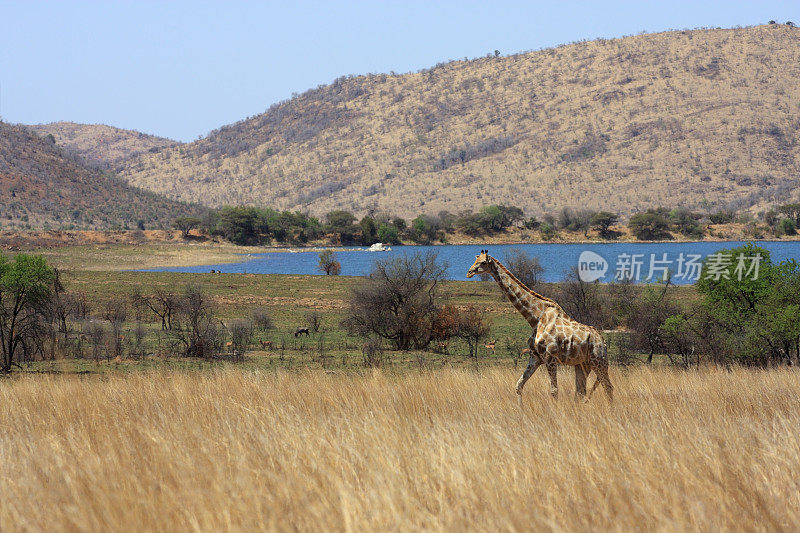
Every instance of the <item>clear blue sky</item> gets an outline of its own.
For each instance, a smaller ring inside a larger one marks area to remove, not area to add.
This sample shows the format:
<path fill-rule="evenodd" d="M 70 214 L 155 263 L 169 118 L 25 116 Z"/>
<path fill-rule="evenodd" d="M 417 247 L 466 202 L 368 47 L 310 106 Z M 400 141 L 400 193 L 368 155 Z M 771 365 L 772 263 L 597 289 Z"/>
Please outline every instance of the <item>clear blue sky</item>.
<path fill-rule="evenodd" d="M 770 19 L 800 23 L 800 1 L 736 2 L 673 1 L 545 2 L 401 2 L 313 2 L 286 0 L 282 2 L 119 1 L 87 2 L 72 1 L 0 0 L 0 115 L 5 121 L 31 124 L 64 120 L 87 123 L 102 123 L 188 141 L 218 127 L 265 111 L 271 104 L 346 74 L 416 71 L 450 59 L 480 56 L 497 49 L 505 54 L 557 45 L 578 40 L 702 26 L 731 27 L 766 23 Z"/>

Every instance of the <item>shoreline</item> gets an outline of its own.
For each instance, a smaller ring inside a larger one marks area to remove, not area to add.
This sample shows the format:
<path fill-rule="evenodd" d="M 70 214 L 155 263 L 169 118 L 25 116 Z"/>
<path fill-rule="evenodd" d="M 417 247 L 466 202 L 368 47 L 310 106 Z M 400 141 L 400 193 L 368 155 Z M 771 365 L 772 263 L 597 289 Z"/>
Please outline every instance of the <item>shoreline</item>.
<path fill-rule="evenodd" d="M 180 267 L 198 267 L 211 264 L 227 264 L 243 262 L 247 257 L 267 253 L 313 253 L 329 249 L 336 251 L 365 251 L 366 246 L 338 245 L 317 241 L 297 245 L 279 244 L 252 246 L 241 246 L 216 238 L 195 234 L 184 240 L 179 231 L 161 230 L 138 231 L 134 230 L 88 231 L 45 231 L 17 232 L 0 231 L 0 253 L 34 253 L 44 255 L 53 265 L 69 270 L 119 271 Z M 518 246 L 534 244 L 579 245 L 640 244 L 758 242 L 785 243 L 800 243 L 800 235 L 778 238 L 771 236 L 759 239 L 747 238 L 735 232 L 721 237 L 717 235 L 700 239 L 681 238 L 651 241 L 631 239 L 629 235 L 614 240 L 595 238 L 563 238 L 547 240 L 539 239 L 523 239 L 512 232 L 482 239 L 468 238 L 457 234 L 446 243 L 432 243 L 428 246 Z M 396 250 L 406 246 L 414 246 L 418 243 L 406 242 L 399 245 L 388 245 Z"/>
<path fill-rule="evenodd" d="M 400 244 L 387 246 L 394 247 L 419 246 L 488 246 L 497 245 L 502 246 L 552 244 L 557 245 L 630 244 L 669 244 L 704 243 L 753 242 L 776 242 L 790 243 L 795 242 L 800 244 L 800 237 L 793 236 L 789 238 L 732 238 L 692 239 L 651 240 L 632 240 L 628 239 L 602 240 L 589 239 L 583 240 L 516 240 L 487 242 L 487 241 L 466 242 L 460 241 L 442 243 L 440 242 L 425 244 L 410 242 L 404 242 Z M 300 251 L 321 251 L 329 249 L 337 251 L 358 251 L 369 247 L 365 245 L 333 245 L 313 244 L 299 245 L 274 245 L 253 247 L 266 250 L 257 253 L 287 252 L 295 250 Z"/>
<path fill-rule="evenodd" d="M 37 246 L 31 242 L 17 249 L 4 251 L 12 256 L 18 253 L 30 253 L 42 255 L 51 265 L 66 271 L 103 271 L 108 272 L 131 271 L 156 271 L 175 268 L 196 268 L 198 273 L 204 272 L 203 267 L 210 269 L 215 265 L 221 266 L 258 260 L 262 254 L 277 253 L 289 254 L 294 253 L 315 254 L 327 249 L 337 252 L 360 251 L 375 258 L 381 258 L 385 252 L 368 252 L 366 247 L 319 245 L 315 243 L 304 246 L 266 246 L 250 247 L 238 246 L 223 242 L 206 241 L 201 243 L 175 240 L 171 241 L 152 241 L 133 244 L 122 242 L 111 243 L 63 244 L 59 246 Z M 430 247 L 435 252 L 439 246 L 479 247 L 520 246 L 534 244 L 570 245 L 590 249 L 594 246 L 596 252 L 601 253 L 600 247 L 617 243 L 622 249 L 627 245 L 673 245 L 706 244 L 724 246 L 728 243 L 761 242 L 765 244 L 800 244 L 799 239 L 763 239 L 756 241 L 725 239 L 687 240 L 664 241 L 602 241 L 598 240 L 566 242 L 548 241 L 544 242 L 522 241 L 486 243 L 435 244 Z M 409 244 L 390 247 L 396 252 L 401 252 Z M 794 249 L 790 248 L 789 255 L 796 256 Z"/>
<path fill-rule="evenodd" d="M 187 238 L 180 237 L 180 232 L 169 230 L 151 230 L 144 232 L 133 230 L 72 230 L 68 231 L 52 230 L 35 230 L 28 232 L 0 231 L 0 251 L 18 251 L 80 246 L 100 246 L 123 245 L 137 246 L 156 245 L 168 245 L 204 248 L 224 248 L 241 250 L 240 254 L 272 252 L 295 250 L 320 251 L 328 249 L 357 251 L 370 246 L 355 244 L 334 244 L 328 241 L 318 240 L 305 243 L 290 243 L 247 245 L 240 245 L 215 237 L 194 233 Z M 590 238 L 555 238 L 551 239 L 531 238 L 513 238 L 513 231 L 511 235 L 489 235 L 482 237 L 468 237 L 458 234 L 444 242 L 419 243 L 412 241 L 404 241 L 398 244 L 383 243 L 389 246 L 438 246 L 560 244 L 604 244 L 736 242 L 800 242 L 800 234 L 780 237 L 770 236 L 757 237 L 739 234 L 731 234 L 723 236 L 710 236 L 703 238 L 680 238 L 649 240 L 640 240 L 627 235 L 617 239 Z"/>

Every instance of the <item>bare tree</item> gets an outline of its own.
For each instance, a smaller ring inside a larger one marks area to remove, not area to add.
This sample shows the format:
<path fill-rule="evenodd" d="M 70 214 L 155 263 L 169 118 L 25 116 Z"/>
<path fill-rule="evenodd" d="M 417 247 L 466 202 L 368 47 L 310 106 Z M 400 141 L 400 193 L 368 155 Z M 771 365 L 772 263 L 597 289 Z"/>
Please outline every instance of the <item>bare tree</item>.
<path fill-rule="evenodd" d="M 72 318 L 82 321 L 86 320 L 90 314 L 92 309 L 85 292 L 77 292 L 72 294 L 74 305 L 72 309 Z"/>
<path fill-rule="evenodd" d="M 318 268 L 327 275 L 338 275 L 341 271 L 341 264 L 336 259 L 335 253 L 331 250 L 325 250 L 319 253 L 319 264 Z"/>
<path fill-rule="evenodd" d="M 96 363 L 100 360 L 100 355 L 103 345 L 103 341 L 106 334 L 106 328 L 102 323 L 96 320 L 90 320 L 84 325 L 83 330 L 89 339 L 92 345 L 92 356 Z"/>
<path fill-rule="evenodd" d="M 61 272 L 58 268 L 54 268 L 53 273 L 54 277 L 53 282 L 53 288 L 50 301 L 50 311 L 52 319 L 57 325 L 58 332 L 62 334 L 65 341 L 68 335 L 68 318 L 74 314 L 77 303 L 74 297 L 65 291 L 61 279 Z"/>
<path fill-rule="evenodd" d="M 381 339 L 370 338 L 366 341 L 362 348 L 363 361 L 363 365 L 368 368 L 376 368 L 382 366 L 385 361 L 385 354 L 383 345 Z"/>
<path fill-rule="evenodd" d="M 534 288 L 541 278 L 544 272 L 544 268 L 540 264 L 538 257 L 534 257 L 530 256 L 520 248 L 512 248 L 506 252 L 503 262 L 510 272 L 529 288 Z"/>
<path fill-rule="evenodd" d="M 108 321 L 111 327 L 111 346 L 114 357 L 120 357 L 122 354 L 122 342 L 123 344 L 122 328 L 127 318 L 127 306 L 126 301 L 120 298 L 111 300 L 107 302 L 103 314 L 103 318 Z"/>
<path fill-rule="evenodd" d="M 147 331 L 144 325 L 139 321 L 137 321 L 132 333 L 133 333 L 134 346 L 133 351 L 137 357 L 144 357 L 144 339 L 146 335 Z"/>
<path fill-rule="evenodd" d="M 136 305 L 143 305 L 150 309 L 161 321 L 162 331 L 167 331 L 172 329 L 172 319 L 179 301 L 179 299 L 173 291 L 158 288 L 152 296 L 144 296 L 139 293 L 135 293 L 132 299 Z"/>
<path fill-rule="evenodd" d="M 183 351 L 183 355 L 191 357 L 210 357 L 218 351 L 219 333 L 214 317 L 213 308 L 209 299 L 202 289 L 193 285 L 187 285 L 183 294 L 178 300 L 175 309 L 175 315 L 172 320 L 171 334 Z"/>
<path fill-rule="evenodd" d="M 424 255 L 404 256 L 376 262 L 371 274 L 362 282 L 353 287 L 343 325 L 352 334 L 368 337 L 373 335 L 388 340 L 397 349 L 426 348 L 431 340 L 433 322 L 440 306 L 440 286 L 445 277 L 445 267 L 437 263 L 437 254 L 429 253 Z"/>
<path fill-rule="evenodd" d="M 250 320 L 242 319 L 231 320 L 227 327 L 231 337 L 231 343 L 235 360 L 240 360 L 245 351 L 249 348 L 253 337 L 253 324 Z"/>
<path fill-rule="evenodd" d="M 665 333 L 661 327 L 668 318 L 679 313 L 680 309 L 670 298 L 670 289 L 671 285 L 668 280 L 659 287 L 655 286 L 648 286 L 641 291 L 633 306 L 632 312 L 629 316 L 627 325 L 631 332 L 631 339 L 634 347 L 648 352 L 647 362 L 651 364 L 655 352 L 665 352 Z"/>
<path fill-rule="evenodd" d="M 490 327 L 487 317 L 486 310 L 470 305 L 467 309 L 458 312 L 456 331 L 455 335 L 467 342 L 470 350 L 470 357 L 477 357 L 479 344 L 489 333 Z"/>
<path fill-rule="evenodd" d="M 255 328 L 263 332 L 274 329 L 274 323 L 269 309 L 265 306 L 256 307 L 251 310 L 251 318 Z"/>
<path fill-rule="evenodd" d="M 318 310 L 313 310 L 305 314 L 306 322 L 310 329 L 317 333 L 320 329 L 322 321 L 322 315 Z"/>
<path fill-rule="evenodd" d="M 580 322 L 603 329 L 607 324 L 609 316 L 600 293 L 601 287 L 599 283 L 586 283 L 580 277 L 576 266 L 571 269 L 564 280 L 558 286 L 556 300 L 572 318 Z"/>

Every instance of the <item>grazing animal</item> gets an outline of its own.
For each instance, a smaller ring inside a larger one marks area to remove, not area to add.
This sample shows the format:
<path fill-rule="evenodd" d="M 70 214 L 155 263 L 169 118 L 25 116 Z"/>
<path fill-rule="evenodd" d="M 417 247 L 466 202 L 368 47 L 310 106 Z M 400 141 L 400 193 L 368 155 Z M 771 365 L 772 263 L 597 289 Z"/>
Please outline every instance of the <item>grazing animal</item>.
<path fill-rule="evenodd" d="M 497 341 L 495 340 L 492 341 L 485 344 L 485 348 L 493 351 L 494 353 L 496 344 Z"/>
<path fill-rule="evenodd" d="M 310 335 L 310 331 L 308 327 L 298 327 L 295 332 L 293 336 L 298 337 L 303 334 L 304 334 L 308 337 Z"/>
<path fill-rule="evenodd" d="M 524 385 L 540 365 L 544 364 L 549 374 L 551 385 L 551 394 L 554 398 L 558 396 L 557 375 L 557 365 L 575 366 L 576 376 L 576 394 L 581 397 L 586 397 L 586 380 L 591 371 L 596 372 L 596 381 L 589 392 L 589 398 L 599 383 L 602 384 L 609 399 L 613 400 L 613 388 L 608 375 L 607 349 L 602 335 L 593 327 L 579 323 L 567 315 L 558 303 L 529 289 L 522 283 L 499 261 L 489 255 L 488 251 L 482 250 L 468 271 L 467 278 L 486 273 L 492 276 L 510 301 L 529 323 L 534 331 L 528 340 L 530 357 L 529 363 L 516 385 L 516 393 L 521 396 Z"/>
<path fill-rule="evenodd" d="M 260 340 L 259 342 L 264 350 L 269 349 L 273 347 L 273 343 L 272 341 L 268 341 Z"/>

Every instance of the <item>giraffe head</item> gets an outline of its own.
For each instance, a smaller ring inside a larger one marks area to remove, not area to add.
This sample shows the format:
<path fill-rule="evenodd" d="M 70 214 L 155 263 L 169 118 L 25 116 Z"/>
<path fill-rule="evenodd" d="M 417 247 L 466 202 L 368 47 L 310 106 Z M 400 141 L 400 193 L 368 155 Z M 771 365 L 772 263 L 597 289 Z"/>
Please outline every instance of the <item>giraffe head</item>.
<path fill-rule="evenodd" d="M 491 256 L 489 256 L 487 250 L 481 250 L 480 254 L 476 256 L 476 259 L 472 266 L 468 271 L 467 278 L 470 278 L 477 274 L 489 273 L 492 260 Z"/>

